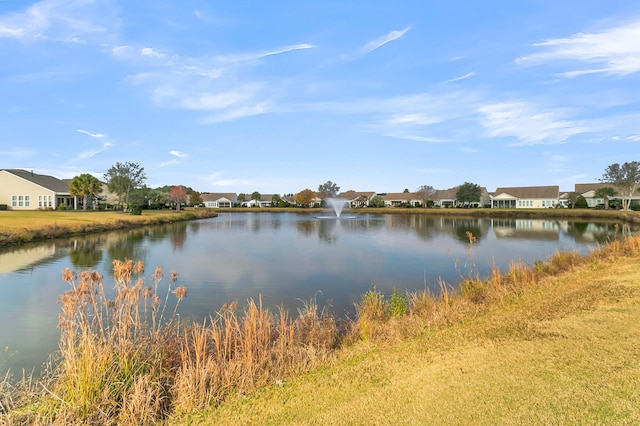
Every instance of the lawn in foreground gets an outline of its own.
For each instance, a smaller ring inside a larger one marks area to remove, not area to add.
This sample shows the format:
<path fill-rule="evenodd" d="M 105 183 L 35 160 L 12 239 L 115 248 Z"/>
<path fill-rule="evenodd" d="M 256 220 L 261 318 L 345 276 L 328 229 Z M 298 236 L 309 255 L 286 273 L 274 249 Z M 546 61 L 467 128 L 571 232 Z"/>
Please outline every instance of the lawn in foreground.
<path fill-rule="evenodd" d="M 421 337 L 387 346 L 365 342 L 352 348 L 333 365 L 255 394 L 226 403 L 214 411 L 178 421 L 184 424 L 395 424 L 640 424 L 640 327 L 640 261 L 626 258 L 609 263 L 589 263 L 575 271 L 544 280 L 539 286 L 519 296 L 512 296 L 482 314 L 444 328 L 428 330 Z"/>

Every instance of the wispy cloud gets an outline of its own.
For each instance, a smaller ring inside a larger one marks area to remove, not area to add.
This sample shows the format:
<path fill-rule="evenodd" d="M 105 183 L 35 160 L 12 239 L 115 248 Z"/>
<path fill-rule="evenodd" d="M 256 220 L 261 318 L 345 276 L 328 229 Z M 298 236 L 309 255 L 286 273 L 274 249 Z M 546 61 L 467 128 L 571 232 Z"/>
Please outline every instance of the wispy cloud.
<path fill-rule="evenodd" d="M 366 54 L 371 52 L 387 44 L 388 43 L 398 39 L 405 35 L 412 27 L 407 27 L 401 30 L 395 30 L 388 33 L 365 44 L 361 49 L 361 54 Z"/>
<path fill-rule="evenodd" d="M 77 132 L 84 134 L 93 138 L 101 139 L 106 137 L 107 136 L 101 133 L 94 133 L 86 130 L 78 129 Z"/>
<path fill-rule="evenodd" d="M 93 149 L 84 151 L 77 155 L 74 159 L 74 161 L 76 161 L 85 160 L 93 157 L 105 151 L 110 147 L 112 146 L 112 143 L 105 141 L 100 147 Z"/>
<path fill-rule="evenodd" d="M 586 33 L 579 33 L 567 38 L 551 39 L 532 45 L 542 51 L 521 57 L 516 59 L 516 63 L 523 65 L 537 65 L 547 63 L 555 63 L 559 61 L 580 62 L 594 65 L 585 68 L 563 72 L 561 75 L 569 78 L 589 74 L 607 74 L 624 76 L 635 73 L 640 72 L 640 18 L 600 32 Z"/>
<path fill-rule="evenodd" d="M 529 145 L 562 143 L 573 136 L 591 131 L 583 122 L 565 118 L 565 113 L 558 109 L 543 109 L 532 103 L 521 101 L 508 101 L 488 104 L 478 108 L 478 112 L 481 113 L 480 124 L 488 130 L 488 135 L 492 137 L 514 137 L 518 141 L 512 145 Z"/>
<path fill-rule="evenodd" d="M 172 155 L 179 158 L 188 158 L 189 156 L 189 154 L 181 152 L 182 151 L 173 150 L 169 152 Z"/>
<path fill-rule="evenodd" d="M 241 62 L 258 60 L 269 56 L 278 55 L 295 51 L 300 50 L 310 49 L 314 47 L 313 45 L 305 43 L 291 45 L 275 48 L 270 50 L 266 50 L 255 52 L 237 54 L 218 56 L 217 59 L 222 62 Z"/>
<path fill-rule="evenodd" d="M 106 14 L 95 14 L 94 10 L 96 6 L 93 1 L 85 0 L 43 0 L 28 7 L 23 12 L 13 13 L 0 17 L 0 37 L 20 39 L 45 39 L 69 42 L 84 42 L 84 37 L 96 34 L 107 34 L 107 28 L 97 23 L 94 17 Z"/>
<path fill-rule="evenodd" d="M 444 83 L 449 83 L 464 80 L 475 75 L 477 73 L 473 72 L 470 72 L 461 76 L 455 77 L 448 80 L 445 80 Z"/>
<path fill-rule="evenodd" d="M 162 168 L 179 163 L 177 159 L 172 159 L 167 161 L 166 161 L 158 164 L 158 168 Z"/>

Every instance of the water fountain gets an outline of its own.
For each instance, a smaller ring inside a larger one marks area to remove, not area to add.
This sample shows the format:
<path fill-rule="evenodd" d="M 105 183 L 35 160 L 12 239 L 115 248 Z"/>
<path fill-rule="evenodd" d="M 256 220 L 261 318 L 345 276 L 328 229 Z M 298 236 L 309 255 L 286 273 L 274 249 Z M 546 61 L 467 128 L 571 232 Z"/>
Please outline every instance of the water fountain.
<path fill-rule="evenodd" d="M 326 219 L 354 218 L 356 216 L 350 216 L 346 217 L 341 215 L 344 208 L 349 204 L 348 200 L 340 198 L 332 198 L 334 197 L 325 199 L 326 204 L 332 208 L 336 216 L 320 216 L 317 218 Z"/>

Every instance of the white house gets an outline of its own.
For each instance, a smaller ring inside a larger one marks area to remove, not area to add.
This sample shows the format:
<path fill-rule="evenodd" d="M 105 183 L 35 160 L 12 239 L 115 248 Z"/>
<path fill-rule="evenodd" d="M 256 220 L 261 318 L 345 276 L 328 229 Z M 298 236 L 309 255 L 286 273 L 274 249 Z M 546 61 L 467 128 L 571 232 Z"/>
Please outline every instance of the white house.
<path fill-rule="evenodd" d="M 490 196 L 492 208 L 546 208 L 555 207 L 560 203 L 559 198 L 559 186 L 534 186 L 532 187 L 513 187 L 497 188 L 495 192 Z"/>
<path fill-rule="evenodd" d="M 358 192 L 351 190 L 337 194 L 337 198 L 344 199 L 348 201 L 351 208 L 356 208 L 365 207 L 369 206 L 369 202 L 377 193 L 373 191 L 363 192 Z"/>

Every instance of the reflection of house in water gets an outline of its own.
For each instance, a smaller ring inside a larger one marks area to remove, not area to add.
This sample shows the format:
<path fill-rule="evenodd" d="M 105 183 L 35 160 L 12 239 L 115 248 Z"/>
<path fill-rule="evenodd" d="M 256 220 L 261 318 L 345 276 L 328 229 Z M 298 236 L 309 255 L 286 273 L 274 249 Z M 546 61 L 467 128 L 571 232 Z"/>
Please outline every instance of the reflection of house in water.
<path fill-rule="evenodd" d="M 521 219 L 499 218 L 491 219 L 491 225 L 497 238 L 514 238 L 546 240 L 558 240 L 560 228 L 559 223 L 555 221 L 551 221 L 535 219 Z"/>
<path fill-rule="evenodd" d="M 56 244 L 40 244 L 30 248 L 24 248 L 2 253 L 0 253 L 0 274 L 4 274 L 27 269 L 39 264 L 48 263 L 48 262 L 56 259 Z"/>

